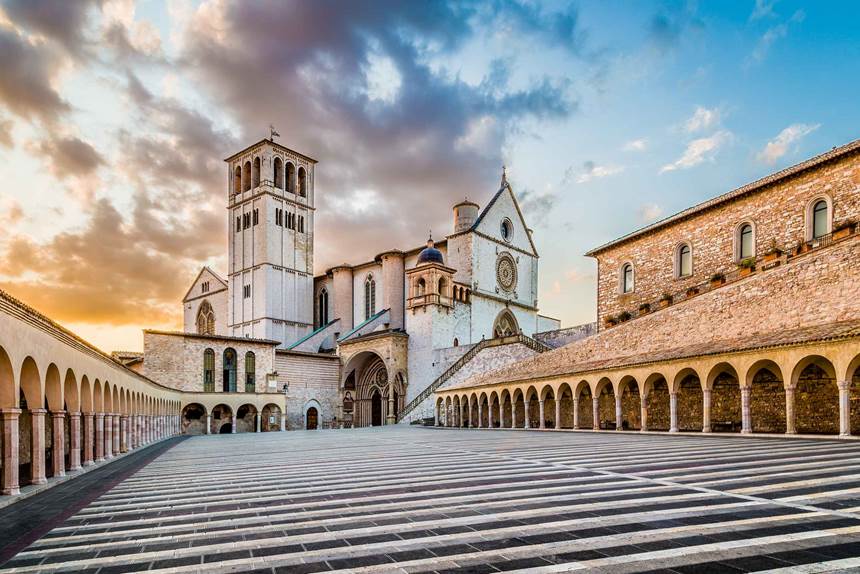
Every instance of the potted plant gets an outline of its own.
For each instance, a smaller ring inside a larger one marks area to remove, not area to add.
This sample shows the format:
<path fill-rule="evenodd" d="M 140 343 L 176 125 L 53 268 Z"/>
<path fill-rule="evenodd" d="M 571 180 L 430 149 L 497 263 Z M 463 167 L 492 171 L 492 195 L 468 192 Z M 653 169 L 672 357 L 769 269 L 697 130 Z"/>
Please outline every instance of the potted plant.
<path fill-rule="evenodd" d="M 618 321 L 616 317 L 614 316 L 607 316 L 605 319 L 605 323 L 607 327 L 612 327 L 616 325 Z"/>
<path fill-rule="evenodd" d="M 686 297 L 688 298 L 696 296 L 699 292 L 699 287 L 690 287 L 686 292 Z"/>
<path fill-rule="evenodd" d="M 769 247 L 767 251 L 765 252 L 764 257 L 765 262 L 776 260 L 783 252 L 777 243 L 775 239 L 772 239 Z"/>
<path fill-rule="evenodd" d="M 711 288 L 715 288 L 720 286 L 725 283 L 725 275 L 719 272 L 713 274 L 710 278 L 710 282 Z"/>
<path fill-rule="evenodd" d="M 660 299 L 659 302 L 661 308 L 665 308 L 672 304 L 673 300 L 672 295 L 668 293 L 664 293 Z"/>
<path fill-rule="evenodd" d="M 617 320 L 620 322 L 625 322 L 631 319 L 632 317 L 631 313 L 625 310 L 618 315 Z"/>
<path fill-rule="evenodd" d="M 843 220 L 834 228 L 832 238 L 833 236 L 833 240 L 837 240 L 842 239 L 851 235 L 854 231 L 855 223 L 851 220 Z"/>
<path fill-rule="evenodd" d="M 651 307 L 649 303 L 644 303 L 639 306 L 639 313 L 640 315 L 644 315 L 650 313 L 651 309 Z"/>
<path fill-rule="evenodd" d="M 740 261 L 739 266 L 739 271 L 741 278 L 749 275 L 755 271 L 755 257 L 749 257 Z"/>

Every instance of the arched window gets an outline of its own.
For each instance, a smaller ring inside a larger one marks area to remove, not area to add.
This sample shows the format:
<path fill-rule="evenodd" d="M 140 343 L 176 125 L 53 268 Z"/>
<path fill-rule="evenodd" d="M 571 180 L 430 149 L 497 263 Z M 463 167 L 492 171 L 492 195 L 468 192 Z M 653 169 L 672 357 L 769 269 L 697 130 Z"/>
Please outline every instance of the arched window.
<path fill-rule="evenodd" d="M 687 277 L 692 275 L 692 252 L 690 246 L 687 244 L 681 244 L 677 250 L 676 273 L 676 277 Z"/>
<path fill-rule="evenodd" d="M 416 284 L 416 296 L 419 297 L 424 296 L 426 292 L 426 283 L 424 278 L 419 278 Z"/>
<path fill-rule="evenodd" d="M 327 325 L 329 321 L 328 298 L 328 294 L 327 289 L 323 288 L 320 292 L 318 297 L 319 313 L 319 326 L 321 327 Z"/>
<path fill-rule="evenodd" d="M 307 177 L 305 168 L 300 167 L 298 171 L 299 196 L 305 197 L 307 193 Z"/>
<path fill-rule="evenodd" d="M 207 348 L 204 352 L 203 386 L 204 392 L 214 392 L 215 353 L 213 349 Z"/>
<path fill-rule="evenodd" d="M 510 219 L 506 218 L 502 220 L 500 230 L 502 237 L 505 241 L 511 241 L 513 234 L 513 225 Z"/>
<path fill-rule="evenodd" d="M 244 163 L 243 170 L 242 178 L 243 186 L 243 191 L 247 191 L 251 189 L 251 164 L 249 160 Z"/>
<path fill-rule="evenodd" d="M 365 282 L 365 320 L 369 319 L 375 312 L 375 281 L 372 275 L 369 274 Z"/>
<path fill-rule="evenodd" d="M 236 195 L 242 191 L 241 182 L 241 175 L 242 175 L 240 166 L 236 166 L 234 171 L 233 178 L 233 190 Z"/>
<path fill-rule="evenodd" d="M 253 187 L 255 188 L 260 185 L 260 174 L 261 166 L 260 157 L 255 157 L 253 165 Z"/>
<path fill-rule="evenodd" d="M 215 321 L 214 312 L 208 300 L 204 300 L 198 309 L 196 321 L 197 333 L 203 335 L 215 335 Z"/>
<path fill-rule="evenodd" d="M 520 331 L 516 319 L 508 309 L 504 309 L 497 317 L 494 325 L 493 334 L 495 338 L 505 337 L 515 335 Z"/>
<path fill-rule="evenodd" d="M 283 163 L 280 157 L 275 157 L 273 165 L 273 174 L 274 184 L 276 188 L 283 189 L 284 185 L 283 170 Z"/>
<path fill-rule="evenodd" d="M 453 346 L 458 348 L 459 344 L 458 338 L 455 337 L 453 341 Z"/>
<path fill-rule="evenodd" d="M 634 289 L 634 270 L 632 264 L 627 263 L 622 266 L 620 273 L 620 289 L 621 293 L 632 293 Z"/>
<path fill-rule="evenodd" d="M 829 207 L 827 201 L 822 199 L 815 202 L 812 208 L 811 228 L 812 234 L 812 239 L 817 239 L 826 235 L 830 232 L 829 227 Z"/>
<path fill-rule="evenodd" d="M 226 348 L 223 353 L 223 367 L 222 388 L 223 392 L 236 392 L 237 379 L 237 358 L 236 351 L 231 348 Z"/>
<path fill-rule="evenodd" d="M 741 260 L 753 257 L 755 253 L 754 244 L 754 232 L 752 224 L 748 223 L 743 223 L 738 229 L 737 246 L 738 244 L 738 259 Z"/>
<path fill-rule="evenodd" d="M 245 385 L 245 392 L 251 393 L 255 392 L 255 354 L 249 350 L 245 356 L 245 372 L 246 376 Z"/>
<path fill-rule="evenodd" d="M 290 162 L 286 162 L 286 179 L 287 191 L 291 193 L 296 193 L 296 187 L 295 166 Z"/>
<path fill-rule="evenodd" d="M 438 292 L 440 296 L 441 297 L 446 297 L 447 295 L 447 282 L 444 278 L 440 278 L 438 282 Z"/>

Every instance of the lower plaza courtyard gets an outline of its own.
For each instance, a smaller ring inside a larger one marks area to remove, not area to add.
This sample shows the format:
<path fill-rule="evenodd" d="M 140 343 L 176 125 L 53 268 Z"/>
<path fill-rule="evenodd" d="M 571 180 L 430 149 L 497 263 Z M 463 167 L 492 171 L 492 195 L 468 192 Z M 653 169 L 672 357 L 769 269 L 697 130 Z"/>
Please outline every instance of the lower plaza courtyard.
<path fill-rule="evenodd" d="M 586 570 L 601 572 L 844 572 L 860 570 L 860 441 L 846 440 L 623 432 L 449 429 L 396 426 L 364 429 L 177 437 L 165 439 L 2 509 L 0 555 L 7 560 L 0 572 L 292 572 L 552 572 Z"/>

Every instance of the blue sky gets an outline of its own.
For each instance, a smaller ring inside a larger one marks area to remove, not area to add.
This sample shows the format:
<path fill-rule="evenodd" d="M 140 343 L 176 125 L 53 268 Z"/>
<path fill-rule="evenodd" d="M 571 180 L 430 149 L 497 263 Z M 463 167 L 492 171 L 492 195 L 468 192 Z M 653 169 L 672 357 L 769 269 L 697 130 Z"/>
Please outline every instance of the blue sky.
<path fill-rule="evenodd" d="M 853 2 L 734 1 L 730 2 L 371 2 L 88 1 L 2 0 L 0 19 L 0 177 L 6 184 L 0 195 L 0 285 L 107 349 L 141 347 L 141 327 L 179 327 L 179 299 L 202 263 L 223 270 L 226 262 L 224 156 L 266 135 L 270 121 L 278 127 L 282 143 L 318 158 L 317 271 L 342 261 L 362 261 L 387 248 L 420 245 L 430 227 L 438 237 L 451 229 L 450 205 L 466 195 L 484 205 L 497 187 L 502 163 L 521 200 L 541 255 L 541 309 L 569 325 L 594 320 L 595 263 L 582 255 L 586 250 L 655 220 L 860 136 L 856 95 L 860 81 L 860 5 Z"/>

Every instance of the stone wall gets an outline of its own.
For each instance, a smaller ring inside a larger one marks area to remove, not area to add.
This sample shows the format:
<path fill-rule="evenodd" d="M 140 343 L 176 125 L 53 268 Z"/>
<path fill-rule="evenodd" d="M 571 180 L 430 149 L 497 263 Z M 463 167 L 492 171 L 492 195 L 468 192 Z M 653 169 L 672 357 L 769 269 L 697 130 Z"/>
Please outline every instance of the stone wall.
<path fill-rule="evenodd" d="M 604 328 L 604 318 L 627 311 L 635 315 L 641 303 L 655 303 L 664 292 L 683 293 L 691 286 L 707 282 L 712 274 L 731 272 L 737 268 L 735 241 L 737 227 L 745 221 L 754 225 L 755 254 L 762 257 L 774 241 L 782 248 L 807 240 L 807 214 L 810 203 L 822 197 L 832 201 L 831 221 L 835 224 L 860 217 L 860 158 L 855 154 L 832 162 L 700 213 L 598 253 L 598 321 L 600 330 Z M 683 241 L 690 244 L 693 261 L 693 275 L 683 278 L 675 278 L 675 250 Z M 635 270 L 635 291 L 629 294 L 620 294 L 619 270 L 625 262 L 631 262 Z"/>
<path fill-rule="evenodd" d="M 323 355 L 283 351 L 278 351 L 275 356 L 275 367 L 277 371 L 278 390 L 282 388 L 284 383 L 289 383 L 286 412 L 288 430 L 304 429 L 306 427 L 305 412 L 309 406 L 318 407 L 320 424 L 324 427 L 331 424 L 334 418 L 342 419 L 341 406 L 341 397 L 339 389 L 340 375 L 340 359 L 335 355 Z"/>
<path fill-rule="evenodd" d="M 255 392 L 267 392 L 266 375 L 275 371 L 273 344 L 246 339 L 233 339 L 192 335 L 171 334 L 149 331 L 144 331 L 144 352 L 143 375 L 165 386 L 179 390 L 200 392 L 204 391 L 204 351 L 209 348 L 213 349 L 215 356 L 214 383 L 217 393 L 223 390 L 223 355 L 226 348 L 234 348 L 237 356 L 237 369 L 236 388 L 237 392 L 245 392 L 246 373 L 245 368 L 245 356 L 248 351 L 255 353 Z"/>
<path fill-rule="evenodd" d="M 568 344 L 574 341 L 589 337 L 597 332 L 597 323 L 588 323 L 571 327 L 535 333 L 533 338 L 552 348 L 557 348 Z"/>

